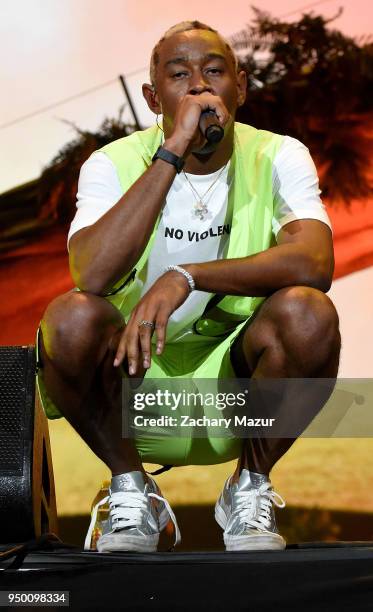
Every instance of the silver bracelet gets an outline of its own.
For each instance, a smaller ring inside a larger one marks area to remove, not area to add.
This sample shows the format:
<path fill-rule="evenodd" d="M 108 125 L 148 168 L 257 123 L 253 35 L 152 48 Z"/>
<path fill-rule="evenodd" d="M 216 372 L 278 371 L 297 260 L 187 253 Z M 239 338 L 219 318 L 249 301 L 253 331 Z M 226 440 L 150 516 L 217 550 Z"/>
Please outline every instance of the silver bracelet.
<path fill-rule="evenodd" d="M 192 292 L 195 288 L 195 282 L 191 274 L 185 270 L 185 269 L 180 266 L 176 265 L 170 265 L 165 268 L 165 271 L 176 271 L 182 274 L 187 280 L 190 290 Z"/>

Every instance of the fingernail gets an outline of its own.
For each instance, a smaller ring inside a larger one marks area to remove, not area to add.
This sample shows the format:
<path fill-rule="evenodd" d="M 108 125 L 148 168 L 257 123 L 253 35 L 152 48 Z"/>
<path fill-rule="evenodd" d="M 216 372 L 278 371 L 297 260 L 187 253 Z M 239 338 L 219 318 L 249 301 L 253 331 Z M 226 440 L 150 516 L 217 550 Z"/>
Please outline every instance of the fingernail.
<path fill-rule="evenodd" d="M 150 364 L 148 360 L 144 360 L 143 365 L 144 368 L 149 368 L 150 366 Z"/>
<path fill-rule="evenodd" d="M 114 363 L 113 362 L 114 367 L 118 366 L 119 362 L 119 359 L 115 358 Z"/>
<path fill-rule="evenodd" d="M 157 345 L 156 352 L 158 354 L 160 354 L 162 349 L 161 345 Z"/>
<path fill-rule="evenodd" d="M 133 365 L 130 365 L 129 368 L 129 374 L 132 375 L 135 373 L 135 369 Z"/>

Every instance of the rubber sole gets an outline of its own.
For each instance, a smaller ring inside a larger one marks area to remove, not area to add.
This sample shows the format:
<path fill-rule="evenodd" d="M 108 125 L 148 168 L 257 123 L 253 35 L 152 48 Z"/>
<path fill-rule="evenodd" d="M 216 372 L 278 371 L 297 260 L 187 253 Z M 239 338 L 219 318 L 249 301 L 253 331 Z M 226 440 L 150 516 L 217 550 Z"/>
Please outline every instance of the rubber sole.
<path fill-rule="evenodd" d="M 241 536 L 224 536 L 224 541 L 227 552 L 261 550 L 284 550 L 286 547 L 286 541 L 278 534 L 264 534 Z"/>
<path fill-rule="evenodd" d="M 131 551 L 138 552 L 156 552 L 159 539 L 159 534 L 157 534 L 146 536 L 135 536 L 131 534 L 122 532 L 105 534 L 98 539 L 97 544 L 97 548 L 98 552 L 120 552 L 118 551 L 127 552 Z"/>

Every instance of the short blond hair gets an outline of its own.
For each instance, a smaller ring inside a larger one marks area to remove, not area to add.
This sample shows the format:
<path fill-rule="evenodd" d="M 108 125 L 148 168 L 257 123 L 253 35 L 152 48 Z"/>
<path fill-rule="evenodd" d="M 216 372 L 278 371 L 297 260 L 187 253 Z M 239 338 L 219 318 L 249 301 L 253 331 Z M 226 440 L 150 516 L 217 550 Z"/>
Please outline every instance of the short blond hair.
<path fill-rule="evenodd" d="M 159 62 L 159 51 L 160 47 L 165 40 L 176 34 L 192 30 L 205 30 L 210 31 L 218 35 L 225 44 L 227 49 L 231 56 L 236 70 L 238 70 L 238 62 L 237 57 L 230 43 L 214 28 L 197 20 L 191 21 L 184 21 L 177 24 L 168 29 L 153 48 L 150 61 L 150 79 L 153 86 L 155 86 L 156 78 L 156 69 Z"/>

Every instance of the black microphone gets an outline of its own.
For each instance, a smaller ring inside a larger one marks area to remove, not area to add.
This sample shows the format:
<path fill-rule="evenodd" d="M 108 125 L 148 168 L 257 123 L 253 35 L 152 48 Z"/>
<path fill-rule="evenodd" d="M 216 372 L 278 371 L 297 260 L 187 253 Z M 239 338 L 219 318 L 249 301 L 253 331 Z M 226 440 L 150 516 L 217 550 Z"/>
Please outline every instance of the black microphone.
<path fill-rule="evenodd" d="M 199 127 L 209 144 L 215 144 L 219 143 L 222 139 L 224 135 L 224 129 L 220 124 L 216 114 L 213 110 L 202 111 L 199 123 Z"/>

